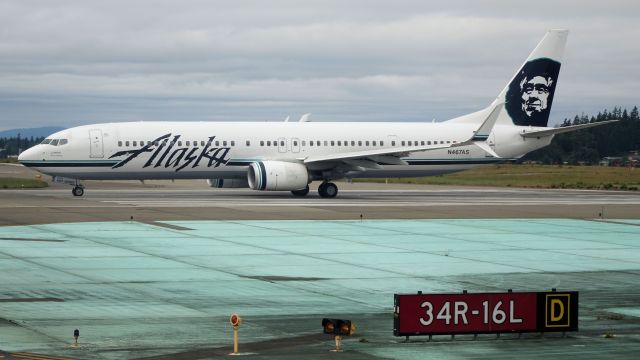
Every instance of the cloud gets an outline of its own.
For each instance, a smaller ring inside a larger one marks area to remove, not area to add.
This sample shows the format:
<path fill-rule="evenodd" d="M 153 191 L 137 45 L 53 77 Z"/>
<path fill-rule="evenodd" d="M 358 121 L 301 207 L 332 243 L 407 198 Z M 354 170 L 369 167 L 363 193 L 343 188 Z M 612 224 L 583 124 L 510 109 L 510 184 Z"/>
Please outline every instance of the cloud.
<path fill-rule="evenodd" d="M 439 4 L 416 1 L 383 2 L 379 1 L 266 1 L 113 1 L 106 2 L 88 1 L 25 1 L 0 3 L 0 105 L 6 111 L 0 112 L 1 128 L 9 128 L 14 120 L 32 126 L 52 124 L 69 125 L 109 120 L 152 119 L 170 120 L 237 119 L 279 119 L 290 113 L 315 112 L 314 119 L 383 120 L 441 120 L 481 108 L 493 99 L 548 28 L 569 27 L 571 32 L 553 112 L 558 118 L 618 105 L 633 105 L 639 88 L 631 75 L 640 73 L 640 51 L 631 45 L 640 37 L 640 30 L 633 15 L 640 8 L 633 0 L 606 4 L 595 1 L 565 2 L 539 1 L 534 12 L 528 5 L 493 1 L 449 1 Z"/>

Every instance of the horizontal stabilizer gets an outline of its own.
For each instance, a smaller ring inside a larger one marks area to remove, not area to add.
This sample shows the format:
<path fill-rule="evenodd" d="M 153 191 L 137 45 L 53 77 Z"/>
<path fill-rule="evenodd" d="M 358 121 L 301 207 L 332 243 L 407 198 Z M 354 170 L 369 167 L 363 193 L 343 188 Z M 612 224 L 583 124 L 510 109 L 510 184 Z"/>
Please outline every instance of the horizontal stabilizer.
<path fill-rule="evenodd" d="M 564 133 L 578 130 L 598 126 L 613 123 L 620 120 L 608 120 L 606 121 L 596 122 L 592 123 L 576 125 L 556 128 L 537 130 L 523 130 L 520 135 L 525 138 L 537 138 L 555 135 L 556 134 Z"/>

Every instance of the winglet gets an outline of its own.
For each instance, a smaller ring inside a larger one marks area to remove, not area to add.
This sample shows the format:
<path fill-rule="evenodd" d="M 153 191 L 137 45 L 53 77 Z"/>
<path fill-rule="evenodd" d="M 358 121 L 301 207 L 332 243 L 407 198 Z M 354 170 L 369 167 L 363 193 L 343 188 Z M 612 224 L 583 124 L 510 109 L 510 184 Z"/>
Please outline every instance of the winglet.
<path fill-rule="evenodd" d="M 471 140 L 472 141 L 483 141 L 487 140 L 497 120 L 500 113 L 504 106 L 504 102 L 499 102 L 501 103 L 496 104 L 493 109 L 475 133 Z"/>
<path fill-rule="evenodd" d="M 307 114 L 302 115 L 299 121 L 300 122 L 307 122 L 311 121 L 309 119 L 311 115 L 311 113 L 305 113 Z"/>

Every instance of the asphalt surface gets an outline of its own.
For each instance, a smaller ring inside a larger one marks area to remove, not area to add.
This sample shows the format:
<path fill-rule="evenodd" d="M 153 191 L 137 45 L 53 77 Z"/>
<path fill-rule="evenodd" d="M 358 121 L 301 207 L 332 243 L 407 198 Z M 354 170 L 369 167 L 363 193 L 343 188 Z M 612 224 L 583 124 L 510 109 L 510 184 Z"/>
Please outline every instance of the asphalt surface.
<path fill-rule="evenodd" d="M 177 220 L 234 220 L 269 219 L 278 220 L 295 219 L 316 220 L 345 219 L 387 219 L 470 218 L 604 218 L 629 219 L 640 218 L 640 192 L 548 189 L 522 189 L 479 187 L 459 187 L 389 184 L 337 183 L 340 190 L 338 197 L 333 199 L 321 199 L 315 190 L 318 184 L 311 184 L 312 192 L 305 198 L 295 198 L 288 192 L 263 192 L 244 189 L 214 189 L 207 186 L 204 180 L 192 181 L 152 181 L 143 183 L 132 181 L 119 182 L 87 181 L 85 195 L 80 198 L 73 197 L 69 185 L 51 184 L 49 188 L 28 190 L 0 190 L 0 225 L 9 225 L 60 222 L 135 220 L 146 221 Z M 19 165 L 0 164 L 0 177 L 34 178 L 38 173 Z"/>
<path fill-rule="evenodd" d="M 238 189 L 211 189 L 202 181 L 155 182 L 143 184 L 135 182 L 88 182 L 84 198 L 73 198 L 69 186 L 54 184 L 48 189 L 0 190 L 0 302 L 0 358 L 11 359 L 137 359 L 210 359 L 224 357 L 231 352 L 228 313 L 238 310 L 246 321 L 241 333 L 241 351 L 259 359 L 316 358 L 377 359 L 467 358 L 488 359 L 537 359 L 541 357 L 635 359 L 640 349 L 640 291 L 636 288 L 640 274 L 640 194 L 632 192 L 519 189 L 339 183 L 340 193 L 337 199 L 320 199 L 313 190 L 307 198 L 295 198 L 287 193 L 269 193 Z M 580 331 L 564 338 L 558 334 L 528 334 L 523 337 L 482 335 L 475 342 L 468 336 L 411 339 L 408 343 L 391 335 L 393 293 L 422 290 L 427 292 L 548 290 L 553 287 L 580 291 Z M 345 353 L 330 353 L 332 339 L 320 333 L 319 320 L 325 316 L 352 318 L 358 323 L 359 333 L 345 341 Z M 22 167 L 0 165 L 0 176 L 30 177 L 35 175 Z M 81 347 L 71 348 L 73 328 L 82 329 Z M 375 219 L 429 219 L 414 223 Z"/>

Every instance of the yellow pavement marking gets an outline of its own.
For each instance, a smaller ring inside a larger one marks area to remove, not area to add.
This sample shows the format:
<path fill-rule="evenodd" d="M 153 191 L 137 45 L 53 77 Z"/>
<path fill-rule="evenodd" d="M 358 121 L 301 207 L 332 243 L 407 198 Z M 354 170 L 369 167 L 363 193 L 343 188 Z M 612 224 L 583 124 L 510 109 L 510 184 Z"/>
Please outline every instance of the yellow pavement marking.
<path fill-rule="evenodd" d="M 47 355 L 30 353 L 22 352 L 17 352 L 15 353 L 11 353 L 10 355 L 17 358 L 29 360 L 71 360 L 71 358 L 60 357 L 56 356 L 51 356 Z"/>

